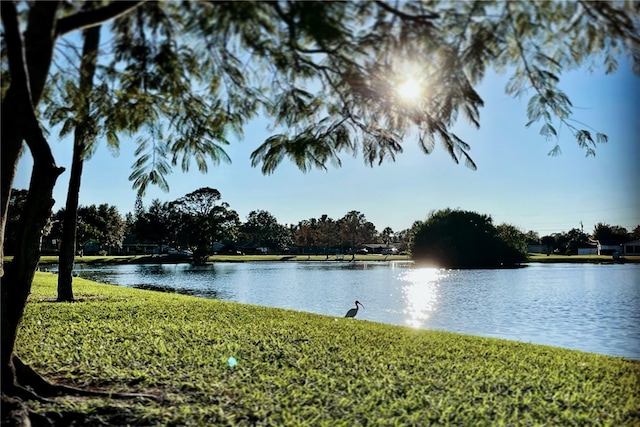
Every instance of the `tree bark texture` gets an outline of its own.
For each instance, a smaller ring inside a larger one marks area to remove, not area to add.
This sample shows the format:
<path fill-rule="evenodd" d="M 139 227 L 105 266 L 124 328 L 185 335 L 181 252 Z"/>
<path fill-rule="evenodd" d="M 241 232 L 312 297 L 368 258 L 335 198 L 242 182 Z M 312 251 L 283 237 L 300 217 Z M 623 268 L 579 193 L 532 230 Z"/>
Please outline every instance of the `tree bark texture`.
<path fill-rule="evenodd" d="M 39 40 L 30 53 L 25 48 L 19 31 L 18 14 L 13 2 L 2 2 L 2 19 L 4 24 L 11 83 L 6 96 L 2 103 L 2 142 L 3 162 L 2 225 L 0 236 L 3 240 L 10 191 L 17 166 L 22 140 L 26 141 L 34 161 L 28 196 L 20 219 L 15 255 L 10 267 L 4 270 L 0 292 L 1 342 L 0 357 L 3 393 L 15 385 L 15 373 L 12 362 L 12 356 L 18 326 L 21 319 L 39 259 L 42 232 L 51 214 L 53 187 L 63 169 L 56 166 L 49 146 L 39 126 L 33 106 L 40 96 L 44 82 L 35 82 L 34 86 L 40 89 L 34 93 L 31 89 L 31 78 L 46 78 L 46 73 L 29 74 L 28 68 L 44 69 L 48 71 L 53 50 L 53 37 L 57 1 L 33 6 L 29 17 L 34 16 L 34 21 L 30 21 L 24 38 L 32 37 Z M 40 56 L 36 55 L 37 48 L 44 50 Z M 32 57 L 33 63 L 25 62 L 28 57 Z"/>
<path fill-rule="evenodd" d="M 38 125 L 35 115 L 31 109 L 31 119 L 25 127 L 26 139 L 30 149 L 34 156 L 34 168 L 31 178 L 29 193 L 24 210 L 21 215 L 15 254 L 13 261 L 5 271 L 1 286 L 1 306 L 2 336 L 1 340 L 2 386 L 4 391 L 6 386 L 11 387 L 14 381 L 14 374 L 11 357 L 13 352 L 18 326 L 23 313 L 40 256 L 41 240 L 42 232 L 50 216 L 54 201 L 51 196 L 57 179 L 64 169 L 56 166 L 53 157 Z"/>
<path fill-rule="evenodd" d="M 83 161 L 81 157 L 83 149 L 82 145 L 74 144 L 72 165 L 68 191 L 62 227 L 62 232 L 59 256 L 59 260 L 57 296 L 57 301 L 74 301 L 72 282 L 73 276 L 74 261 L 76 249 L 77 223 L 81 175 L 83 166 Z"/>
<path fill-rule="evenodd" d="M 2 1 L 1 6 L 2 19 L 5 29 L 4 34 L 11 81 L 10 86 L 2 102 L 1 118 L 2 122 L 0 144 L 2 155 L 0 176 L 1 198 L 0 241 L 4 242 L 4 234 L 7 218 L 9 201 L 24 137 L 23 131 L 28 113 L 39 101 L 53 53 L 54 16 L 58 5 L 58 1 L 42 2 L 34 5 L 30 12 L 30 24 L 27 28 L 24 44 L 19 28 L 18 13 L 12 1 Z M 27 69 L 28 65 L 45 71 L 44 77 L 36 72 L 30 73 Z M 3 264 L 4 250 L 3 245 L 0 254 L 0 277 L 4 274 Z M 36 45 L 32 49 L 23 49 L 29 40 Z M 39 78 L 44 79 L 39 83 L 33 80 Z M 38 47 L 44 52 L 36 52 Z M 30 56 L 32 63 L 28 62 Z"/>

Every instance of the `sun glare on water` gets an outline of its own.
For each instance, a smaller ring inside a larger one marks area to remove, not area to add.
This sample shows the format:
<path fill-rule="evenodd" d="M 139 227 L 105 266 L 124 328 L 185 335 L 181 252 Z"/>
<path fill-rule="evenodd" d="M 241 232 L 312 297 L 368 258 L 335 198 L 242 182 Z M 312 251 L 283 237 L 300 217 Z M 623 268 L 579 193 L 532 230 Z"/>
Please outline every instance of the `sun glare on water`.
<path fill-rule="evenodd" d="M 437 310 L 439 302 L 439 289 L 440 283 L 447 275 L 445 271 L 435 268 L 415 268 L 400 276 L 399 279 L 405 282 L 402 287 L 403 298 L 406 304 L 404 313 L 407 325 L 416 328 L 422 328 L 427 326 L 430 318 Z"/>

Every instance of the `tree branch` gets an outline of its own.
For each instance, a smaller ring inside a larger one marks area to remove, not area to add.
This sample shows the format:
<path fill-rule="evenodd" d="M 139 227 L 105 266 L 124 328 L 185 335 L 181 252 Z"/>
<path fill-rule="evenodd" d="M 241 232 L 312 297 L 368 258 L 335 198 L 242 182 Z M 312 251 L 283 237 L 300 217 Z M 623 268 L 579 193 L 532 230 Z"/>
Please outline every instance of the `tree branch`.
<path fill-rule="evenodd" d="M 25 88 L 29 98 L 29 102 L 32 103 L 30 90 L 28 82 L 28 73 L 26 67 L 26 60 L 24 57 L 24 53 L 22 36 L 19 29 L 18 14 L 15 4 L 11 1 L 2 1 L 0 4 L 2 20 L 4 30 L 3 34 L 6 39 L 6 49 L 9 68 L 9 72 L 11 76 L 12 85 L 19 88 Z"/>
<path fill-rule="evenodd" d="M 56 29 L 56 36 L 60 36 L 72 31 L 92 27 L 98 25 L 126 14 L 146 2 L 148 0 L 141 0 L 139 1 L 116 1 L 98 9 L 82 11 L 61 19 L 58 21 Z"/>
<path fill-rule="evenodd" d="M 417 15 L 411 15 L 403 12 L 397 9 L 392 7 L 383 1 L 378 0 L 374 3 L 383 9 L 405 20 L 418 21 L 428 21 L 440 18 L 440 14 L 433 12 L 433 13 Z"/>
<path fill-rule="evenodd" d="M 513 31 L 514 37 L 518 50 L 518 54 L 522 61 L 527 78 L 532 86 L 541 97 L 546 98 L 545 94 L 543 93 L 539 83 L 533 76 L 533 72 L 525 54 L 525 50 L 521 40 L 520 35 L 515 25 L 513 16 L 510 8 L 508 3 L 504 6 L 506 6 L 507 16 L 508 16 L 510 25 Z"/>
<path fill-rule="evenodd" d="M 631 39 L 633 43 L 637 45 L 640 44 L 640 38 L 637 34 L 638 32 L 634 25 L 634 21 L 626 14 L 621 11 L 617 11 L 605 2 L 593 3 L 582 0 L 578 0 L 578 2 L 582 7 L 583 11 L 596 22 L 600 21 L 600 17 L 604 20 L 606 25 L 610 28 L 614 34 L 617 33 L 621 36 Z"/>

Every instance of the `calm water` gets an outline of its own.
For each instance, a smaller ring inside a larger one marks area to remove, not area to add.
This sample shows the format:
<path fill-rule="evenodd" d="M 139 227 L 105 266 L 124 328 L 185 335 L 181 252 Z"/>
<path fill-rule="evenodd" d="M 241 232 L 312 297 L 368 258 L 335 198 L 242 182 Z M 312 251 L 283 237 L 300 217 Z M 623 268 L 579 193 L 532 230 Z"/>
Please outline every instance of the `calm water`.
<path fill-rule="evenodd" d="M 442 330 L 571 348 L 586 351 L 640 359 L 640 265 L 534 264 L 522 269 L 496 270 L 443 270 L 415 267 L 409 263 L 300 263 L 275 262 L 271 263 L 220 263 L 199 267 L 187 265 L 164 265 L 76 266 L 80 277 L 125 286 L 162 289 L 201 296 L 252 304 L 306 311 L 334 316 L 343 316 L 357 298 L 366 307 L 358 312 L 357 318 L 391 324 Z"/>

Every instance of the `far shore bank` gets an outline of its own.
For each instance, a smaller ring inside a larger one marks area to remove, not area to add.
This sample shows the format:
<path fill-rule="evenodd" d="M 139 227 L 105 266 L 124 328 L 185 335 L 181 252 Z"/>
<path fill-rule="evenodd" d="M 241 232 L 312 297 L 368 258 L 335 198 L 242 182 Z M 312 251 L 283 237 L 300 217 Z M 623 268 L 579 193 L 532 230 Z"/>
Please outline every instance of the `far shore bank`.
<path fill-rule="evenodd" d="M 621 256 L 617 259 L 610 255 L 554 255 L 556 254 L 549 255 L 537 254 L 535 255 L 530 255 L 528 262 L 531 263 L 584 263 L 607 264 L 639 263 L 640 263 L 640 255 L 625 256 Z"/>
<path fill-rule="evenodd" d="M 372 254 L 366 255 L 356 254 L 355 257 L 351 255 L 291 255 L 282 254 L 278 255 L 212 255 L 207 259 L 207 263 L 224 262 L 392 262 L 412 262 L 409 255 L 378 255 Z M 118 255 L 108 256 L 78 256 L 74 259 L 76 264 L 172 264 L 191 263 L 191 258 L 187 256 L 175 255 L 136 255 L 122 256 Z M 640 263 L 640 255 L 628 256 L 622 256 L 616 259 L 609 255 L 552 255 L 532 254 L 525 264 L 538 263 L 563 263 L 606 264 Z M 40 260 L 41 266 L 53 265 L 58 263 L 58 256 L 42 256 Z M 14 257 L 8 255 L 3 261 L 10 263 Z"/>

